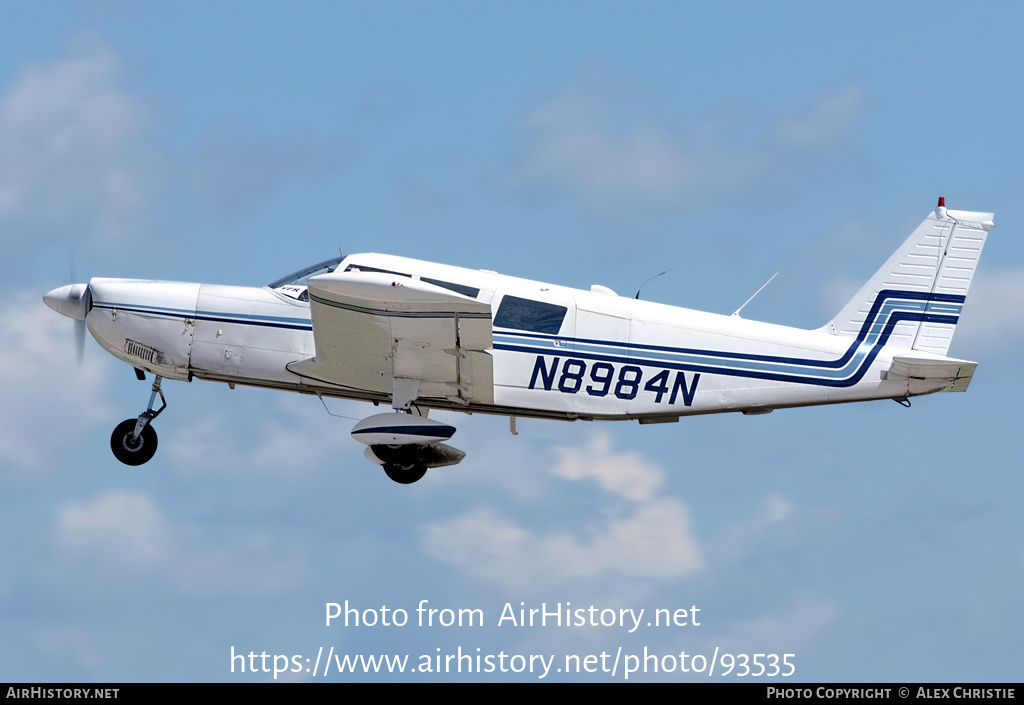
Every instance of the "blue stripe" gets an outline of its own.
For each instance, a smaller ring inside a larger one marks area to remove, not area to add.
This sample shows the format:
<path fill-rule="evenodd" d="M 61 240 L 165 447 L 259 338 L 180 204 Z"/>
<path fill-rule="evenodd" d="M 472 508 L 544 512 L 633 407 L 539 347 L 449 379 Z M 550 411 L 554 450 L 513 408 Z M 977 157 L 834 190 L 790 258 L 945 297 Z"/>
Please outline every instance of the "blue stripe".
<path fill-rule="evenodd" d="M 145 313 L 155 315 L 167 315 L 171 317 L 180 317 L 174 314 L 185 314 L 186 317 L 191 318 L 195 313 L 194 309 L 186 309 L 152 306 L 144 307 L 134 304 L 130 304 L 100 301 L 94 301 L 93 308 L 99 308 L 114 309 L 140 313 Z"/>
<path fill-rule="evenodd" d="M 215 322 L 220 322 L 276 328 L 312 331 L 312 319 L 210 311 L 200 311 L 185 309 L 106 302 L 94 302 L 93 307 L 103 309 L 127 311 L 126 312 L 166 318 L 187 320 L 191 319 Z"/>
<path fill-rule="evenodd" d="M 847 350 L 835 359 L 828 360 L 643 344 L 594 339 L 564 337 L 539 333 L 505 330 L 494 333 L 494 349 L 534 354 L 561 355 L 598 361 L 626 363 L 713 374 L 838 387 L 852 386 L 861 380 L 899 322 L 906 321 L 956 325 L 965 297 L 960 295 L 891 290 L 882 290 L 876 297 L 858 333 Z M 128 312 L 175 319 L 189 319 L 286 329 L 312 331 L 311 319 L 183 309 L 107 302 L 94 302 L 94 308 L 123 310 Z M 573 343 L 574 350 L 559 347 L 555 341 Z"/>
<path fill-rule="evenodd" d="M 366 428 L 350 432 L 354 435 L 381 433 L 392 433 L 398 435 L 413 435 L 443 438 L 450 438 L 456 430 L 453 426 L 409 426 L 386 426 Z"/>
<path fill-rule="evenodd" d="M 504 330 L 495 336 L 494 349 L 536 354 L 559 355 L 600 361 L 626 363 L 713 374 L 838 387 L 852 386 L 861 380 L 900 321 L 939 323 L 956 325 L 965 296 L 890 290 L 882 290 L 877 296 L 857 336 L 846 351 L 836 359 L 827 360 L 638 344 L 578 338 L 565 338 Z M 554 341 L 575 343 L 573 350 L 556 345 Z"/>

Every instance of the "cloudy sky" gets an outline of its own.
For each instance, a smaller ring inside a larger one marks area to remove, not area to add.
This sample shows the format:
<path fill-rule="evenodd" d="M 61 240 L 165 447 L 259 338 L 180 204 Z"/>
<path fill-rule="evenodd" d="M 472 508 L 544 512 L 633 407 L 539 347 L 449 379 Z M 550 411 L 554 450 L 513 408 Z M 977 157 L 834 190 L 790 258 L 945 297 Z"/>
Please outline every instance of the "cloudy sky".
<path fill-rule="evenodd" d="M 622 680 L 624 673 L 557 673 L 567 655 L 794 654 L 791 680 L 1019 681 L 1023 636 L 1024 532 L 1019 361 L 1024 350 L 1024 241 L 1019 234 L 1024 9 L 1012 3 L 746 3 L 320 2 L 54 1 L 4 3 L 0 19 L 0 677 L 4 681 L 273 680 L 273 673 L 244 671 L 231 652 L 288 656 L 279 679 L 304 680 L 317 654 L 435 656 L 457 653 L 556 658 L 547 679 Z M 514 437 L 504 419 L 447 415 L 467 460 L 405 488 L 386 480 L 347 433 L 373 407 L 335 400 L 329 415 L 316 399 L 212 384 L 168 382 L 157 458 L 139 469 L 122 466 L 109 455 L 110 429 L 144 409 L 149 389 L 91 340 L 77 368 L 71 323 L 43 306 L 41 294 L 76 277 L 116 276 L 259 285 L 342 250 L 399 254 L 581 287 L 601 283 L 629 296 L 652 275 L 672 269 L 643 289 L 647 299 L 728 314 L 776 271 L 779 277 L 743 311 L 746 317 L 810 328 L 825 323 L 943 195 L 951 208 L 996 212 L 996 222 L 950 354 L 980 362 L 969 392 L 917 399 L 909 410 L 891 402 L 784 411 L 761 417 L 709 416 L 658 426 L 521 421 Z M 498 621 L 504 608 L 545 604 L 604 610 L 700 609 L 686 626 L 521 627 Z M 407 610 L 406 626 L 325 626 L 325 604 L 347 602 L 361 610 Z M 415 610 L 422 600 L 435 609 L 480 609 L 484 626 L 419 627 Z M 538 679 L 525 672 L 329 675 L 332 680 Z M 709 674 L 677 671 L 631 678 L 708 680 Z"/>

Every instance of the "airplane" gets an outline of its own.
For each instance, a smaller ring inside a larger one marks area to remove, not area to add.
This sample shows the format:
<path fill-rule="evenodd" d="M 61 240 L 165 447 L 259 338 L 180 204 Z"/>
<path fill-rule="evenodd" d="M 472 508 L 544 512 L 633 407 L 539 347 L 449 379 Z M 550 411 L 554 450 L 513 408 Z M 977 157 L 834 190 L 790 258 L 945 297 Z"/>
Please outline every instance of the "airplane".
<path fill-rule="evenodd" d="M 909 406 L 910 396 L 966 390 L 978 363 L 946 356 L 988 232 L 994 225 L 992 213 L 947 210 L 941 197 L 936 208 L 828 324 L 812 331 L 661 304 L 620 295 L 600 284 L 581 290 L 499 274 L 382 254 L 354 254 L 318 263 L 262 287 L 102 278 L 56 288 L 43 297 L 48 307 L 75 320 L 84 342 L 84 327 L 111 354 L 135 368 L 137 379 L 155 376 L 146 410 L 116 426 L 110 440 L 113 456 L 126 465 L 141 465 L 153 457 L 158 443 L 152 422 L 167 407 L 161 380 L 199 380 L 246 385 L 390 405 L 392 412 L 373 414 L 354 425 L 351 437 L 366 445 L 365 456 L 401 485 L 416 482 L 430 469 L 458 464 L 466 454 L 446 443 L 457 429 L 427 415 L 432 409 L 508 416 L 513 435 L 517 417 L 571 420 L 637 420 L 642 424 L 676 422 L 683 416 L 723 412 L 765 414 L 781 408 L 887 399 Z"/>

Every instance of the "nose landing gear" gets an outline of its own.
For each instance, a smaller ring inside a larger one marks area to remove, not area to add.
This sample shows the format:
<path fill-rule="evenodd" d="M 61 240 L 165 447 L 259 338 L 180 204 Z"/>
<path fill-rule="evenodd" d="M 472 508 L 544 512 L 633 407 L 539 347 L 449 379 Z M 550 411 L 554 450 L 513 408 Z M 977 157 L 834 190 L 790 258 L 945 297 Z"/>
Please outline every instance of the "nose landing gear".
<path fill-rule="evenodd" d="M 130 466 L 137 466 L 145 463 L 153 457 L 157 448 L 157 434 L 150 424 L 167 406 L 161 388 L 162 376 L 156 376 L 147 408 L 137 419 L 126 419 L 115 428 L 111 437 L 111 449 L 115 457 L 121 462 Z M 155 410 L 152 408 L 158 394 L 161 401 L 161 407 Z"/>

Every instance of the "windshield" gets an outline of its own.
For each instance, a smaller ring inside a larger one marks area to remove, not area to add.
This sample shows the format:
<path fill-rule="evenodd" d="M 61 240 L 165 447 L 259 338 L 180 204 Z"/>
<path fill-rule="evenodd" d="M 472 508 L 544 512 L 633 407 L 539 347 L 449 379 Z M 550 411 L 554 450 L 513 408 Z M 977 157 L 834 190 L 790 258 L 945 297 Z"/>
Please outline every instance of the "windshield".
<path fill-rule="evenodd" d="M 308 278 L 318 275 L 333 272 L 344 258 L 339 256 L 302 269 L 289 275 L 268 284 L 268 288 L 275 289 L 286 286 L 305 286 Z"/>
<path fill-rule="evenodd" d="M 302 269 L 287 276 L 270 283 L 268 287 L 281 294 L 298 301 L 308 302 L 309 298 L 307 283 L 309 278 L 318 275 L 333 272 L 344 258 L 339 256 Z"/>

